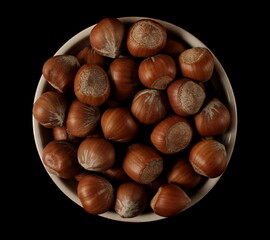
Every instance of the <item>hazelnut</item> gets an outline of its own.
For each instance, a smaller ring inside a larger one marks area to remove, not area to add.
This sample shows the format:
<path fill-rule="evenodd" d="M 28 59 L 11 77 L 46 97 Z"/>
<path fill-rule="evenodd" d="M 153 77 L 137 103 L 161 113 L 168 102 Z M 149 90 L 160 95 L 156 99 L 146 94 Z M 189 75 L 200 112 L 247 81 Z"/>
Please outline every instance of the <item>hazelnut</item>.
<path fill-rule="evenodd" d="M 110 59 L 97 53 L 89 44 L 88 46 L 86 46 L 82 49 L 81 49 L 77 55 L 77 58 L 80 63 L 81 66 L 85 64 L 94 64 L 98 65 L 104 69 L 108 69 L 107 68 L 110 62 Z"/>
<path fill-rule="evenodd" d="M 77 160 L 77 147 L 73 144 L 67 141 L 63 140 L 53 140 L 46 145 L 42 153 L 42 160 L 47 170 L 51 173 L 56 175 L 61 178 L 67 179 L 71 179 L 72 178 L 79 172 L 81 168 Z"/>
<path fill-rule="evenodd" d="M 224 172 L 228 162 L 226 150 L 225 146 L 221 143 L 216 140 L 212 139 L 205 139 L 195 144 L 191 149 L 189 159 L 194 169 L 197 173 L 210 178 L 214 178 L 219 176 Z"/>
<path fill-rule="evenodd" d="M 112 94 L 114 99 L 119 100 L 127 100 L 133 97 L 138 88 L 139 84 L 138 69 L 138 64 L 133 58 L 129 57 L 122 57 L 120 58 L 114 59 L 110 65 L 109 70 L 109 74 L 111 81 Z"/>
<path fill-rule="evenodd" d="M 181 156 L 182 157 L 177 157 L 174 161 L 171 167 L 168 172 L 167 179 L 168 177 L 168 183 L 174 183 L 178 185 L 184 189 L 189 189 L 195 187 L 201 181 L 201 177 L 202 176 L 197 173 L 196 173 L 188 159 L 188 158 Z"/>
<path fill-rule="evenodd" d="M 150 205 L 153 211 L 158 215 L 165 217 L 170 217 L 178 215 L 178 214 L 186 208 L 191 203 L 191 199 L 189 197 L 180 187 L 175 184 L 171 183 L 170 183 L 162 185 L 159 189 L 152 199 Z"/>
<path fill-rule="evenodd" d="M 125 182 L 127 183 L 122 183 L 117 189 L 116 194 L 116 198 L 114 208 L 117 214 L 124 218 L 131 218 L 137 216 L 142 213 L 145 209 L 147 204 L 148 197 L 147 192 L 145 186 L 142 185 L 134 182 Z"/>
<path fill-rule="evenodd" d="M 65 125 L 66 112 L 68 108 L 68 101 L 64 94 L 60 92 L 56 91 L 46 91 L 48 92 L 43 93 L 35 102 L 32 110 L 34 118 L 43 126 L 47 128 L 52 128 L 56 127 Z"/>
<path fill-rule="evenodd" d="M 171 56 L 163 54 L 159 54 L 145 59 L 140 63 L 138 71 L 139 77 L 140 80 L 143 85 L 149 88 L 152 88 L 162 90 L 166 89 L 169 84 L 173 81 L 176 75 L 177 71 L 176 64 L 174 60 Z"/>
<path fill-rule="evenodd" d="M 103 114 L 101 118 L 101 127 L 105 138 L 118 142 L 128 142 L 134 139 L 137 134 L 139 130 L 139 127 L 137 123 L 132 116 L 127 108 L 123 107 L 118 107 L 114 108 L 108 108 Z"/>
<path fill-rule="evenodd" d="M 81 166 L 87 170 L 101 172 L 112 167 L 115 161 L 115 150 L 113 145 L 108 141 L 102 138 L 97 137 L 95 138 L 90 137 L 83 140 L 80 144 L 78 150 L 78 161 Z"/>
<path fill-rule="evenodd" d="M 99 22 L 97 23 L 90 33 L 89 38 L 90 43 L 93 49 L 99 54 L 106 57 L 115 58 L 119 56 L 122 45 L 122 43 L 124 36 L 125 30 L 124 25 L 121 21 L 116 18 L 104 18 Z"/>
<path fill-rule="evenodd" d="M 167 37 L 167 33 L 166 28 L 155 20 L 147 19 L 141 19 L 134 23 L 130 28 L 128 32 L 127 41 L 127 47 L 131 55 L 138 57 L 148 57 L 152 56 L 156 54 L 164 48 L 166 43 Z"/>
<path fill-rule="evenodd" d="M 66 124 L 68 130 L 73 136 L 80 137 L 85 137 L 90 134 L 94 132 L 98 126 L 101 115 L 99 108 L 100 107 L 88 105 L 81 102 L 77 99 L 74 99 L 71 104 L 68 111 L 67 115 Z"/>
<path fill-rule="evenodd" d="M 194 116 L 194 120 L 195 124 L 197 130 L 201 136 L 206 137 L 214 136 L 222 134 L 229 128 L 231 119 L 229 110 L 228 109 L 219 99 L 215 98 L 214 98 L 209 101 L 199 113 Z"/>
<path fill-rule="evenodd" d="M 134 143 L 129 145 L 123 160 L 123 168 L 129 177 L 135 181 L 142 184 L 148 184 L 155 180 L 161 173 L 163 169 L 163 159 L 161 155 L 157 151 L 151 147 L 147 145 L 139 143 Z"/>
<path fill-rule="evenodd" d="M 204 82 L 209 80 L 212 76 L 214 68 L 214 58 L 212 54 L 207 48 L 201 47 L 192 47 L 194 48 L 187 49 L 180 54 L 178 60 L 182 75 L 187 78 L 191 78 L 191 79 Z"/>
<path fill-rule="evenodd" d="M 89 105 L 98 106 L 102 104 L 108 99 L 110 92 L 110 85 L 109 80 L 107 74 L 100 66 L 93 64 L 84 64 L 78 71 L 75 77 L 74 84 L 74 90 L 75 94 L 77 97 L 81 102 Z"/>
<path fill-rule="evenodd" d="M 111 209 L 113 205 L 114 200 L 114 196 L 113 187 L 110 182 L 103 177 L 96 174 L 88 174 L 80 179 L 79 183 L 78 181 L 77 192 L 78 198 L 79 198 L 85 211 L 89 213 L 94 215 L 99 214 L 101 214 Z"/>
<path fill-rule="evenodd" d="M 52 87 L 63 93 L 65 93 L 71 90 L 72 91 L 74 78 L 80 66 L 80 64 L 78 60 L 75 56 L 69 55 L 57 55 L 48 59 L 44 64 L 42 69 L 42 73 L 45 78 Z"/>
<path fill-rule="evenodd" d="M 143 89 L 139 91 L 138 91 L 134 97 L 132 103 L 131 107 L 131 111 L 134 117 L 140 122 L 144 124 L 152 124 L 157 123 L 164 118 L 165 118 L 169 111 L 169 104 L 167 98 L 164 93 L 159 90 L 153 89 Z"/>
<path fill-rule="evenodd" d="M 175 113 L 181 116 L 188 116 L 196 114 L 199 111 L 203 104 L 206 97 L 206 94 L 204 88 L 201 84 L 195 82 L 190 79 L 184 78 L 182 78 L 172 82 L 169 86 L 167 90 L 168 97 L 170 104 L 172 108 Z"/>
<path fill-rule="evenodd" d="M 151 141 L 156 148 L 158 150 L 162 153 L 167 154 L 172 154 L 180 152 L 186 148 L 192 140 L 193 132 L 192 128 L 188 120 L 182 117 L 175 115 L 171 115 L 166 118 L 157 124 L 154 128 L 151 134 Z"/>

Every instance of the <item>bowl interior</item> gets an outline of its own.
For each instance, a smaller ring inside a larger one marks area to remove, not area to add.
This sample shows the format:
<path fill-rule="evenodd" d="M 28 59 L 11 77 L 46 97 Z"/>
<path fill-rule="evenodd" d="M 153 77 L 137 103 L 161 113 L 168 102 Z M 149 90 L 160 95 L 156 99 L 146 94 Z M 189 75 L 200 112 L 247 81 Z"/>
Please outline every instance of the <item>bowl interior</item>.
<path fill-rule="evenodd" d="M 237 130 L 237 111 L 234 93 L 227 75 L 222 66 L 213 53 L 215 63 L 214 76 L 211 80 L 216 96 L 223 100 L 226 105 L 229 109 L 231 114 L 231 124 L 229 129 L 226 133 L 222 135 L 220 140 L 226 147 L 228 158 L 230 160 L 235 143 Z M 76 55 L 83 47 L 89 44 L 88 36 L 90 32 L 95 25 L 93 25 L 80 32 L 64 44 L 54 55 L 67 54 Z M 159 22 L 171 33 L 176 37 L 183 40 L 191 47 L 208 47 L 194 36 L 180 27 L 170 23 L 156 19 L 153 19 Z M 52 140 L 52 135 L 51 130 L 43 127 L 33 118 L 33 128 L 34 138 L 38 153 L 41 159 L 42 152 L 47 143 Z M 80 206 L 82 206 L 77 196 L 76 191 L 77 183 L 74 181 L 62 179 L 48 172 L 49 175 L 53 181 L 64 194 L 73 201 Z M 101 216 L 113 220 L 133 222 L 148 222 L 162 219 L 164 218 L 153 213 L 145 213 L 133 218 L 128 219 L 122 218 L 112 211 L 110 211 L 99 215 Z M 189 207 L 185 209 L 185 210 L 191 207 L 203 198 L 216 184 L 222 175 L 212 179 L 208 179 L 197 189 L 190 196 L 192 201 Z M 51 88 L 43 76 L 41 76 L 35 93 L 34 102 L 38 99 L 41 94 L 47 91 Z M 118 19 L 126 24 L 130 24 L 142 18 L 143 17 L 124 17 Z"/>

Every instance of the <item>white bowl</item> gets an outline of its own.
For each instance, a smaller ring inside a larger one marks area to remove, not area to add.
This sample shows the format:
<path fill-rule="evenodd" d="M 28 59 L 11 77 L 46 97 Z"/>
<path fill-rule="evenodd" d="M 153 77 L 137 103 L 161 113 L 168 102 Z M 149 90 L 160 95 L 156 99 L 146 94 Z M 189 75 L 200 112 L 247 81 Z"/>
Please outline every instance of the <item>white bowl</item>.
<path fill-rule="evenodd" d="M 211 80 L 217 96 L 225 100 L 231 114 L 231 125 L 228 131 L 221 136 L 221 141 L 226 147 L 228 159 L 230 161 L 235 144 L 237 129 L 237 111 L 234 93 L 227 75 L 222 66 L 213 53 L 215 64 L 215 77 Z M 93 25 L 80 32 L 65 43 L 54 55 L 67 54 L 71 54 L 76 55 L 80 49 L 89 44 L 89 36 L 90 32 L 95 25 Z M 154 19 L 162 24 L 166 29 L 177 37 L 184 40 L 191 47 L 208 47 L 194 36 L 180 27 L 162 20 Z M 47 143 L 52 140 L 51 130 L 43 127 L 33 118 L 33 128 L 34 138 L 38 153 L 41 159 L 42 152 Z M 48 172 L 49 175 L 53 181 L 66 196 L 77 204 L 82 207 L 81 203 L 77 196 L 76 191 L 77 183 L 74 181 L 62 179 Z M 99 215 L 102 217 L 118 221 L 135 222 L 147 222 L 164 219 L 165 218 L 150 212 L 145 213 L 133 218 L 123 218 L 112 211 L 110 211 Z M 219 180 L 222 175 L 212 179 L 208 179 L 197 189 L 191 194 L 191 203 L 187 209 L 191 207 L 203 198 L 215 185 Z M 38 99 L 40 95 L 51 88 L 45 79 L 42 75 L 37 87 L 34 99 L 34 103 Z M 136 21 L 146 17 L 123 17 L 118 19 L 126 24 L 133 23 Z"/>

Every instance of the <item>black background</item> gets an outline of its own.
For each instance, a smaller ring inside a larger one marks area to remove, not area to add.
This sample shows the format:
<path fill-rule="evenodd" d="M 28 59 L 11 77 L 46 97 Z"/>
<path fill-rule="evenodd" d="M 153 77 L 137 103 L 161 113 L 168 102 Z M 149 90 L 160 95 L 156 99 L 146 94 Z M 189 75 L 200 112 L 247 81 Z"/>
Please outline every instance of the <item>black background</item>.
<path fill-rule="evenodd" d="M 259 161 L 266 161 L 260 150 L 263 146 L 258 135 L 253 137 L 250 134 L 262 130 L 254 129 L 254 119 L 260 112 L 263 105 L 252 105 L 255 98 L 254 80 L 261 78 L 252 72 L 257 61 L 251 54 L 260 49 L 261 41 L 254 41 L 259 36 L 264 36 L 262 24 L 265 16 L 261 13 L 264 7 L 244 4 L 240 5 L 218 2 L 214 4 L 196 3 L 185 4 L 180 2 L 176 5 L 170 1 L 149 3 L 149 7 L 145 6 L 146 2 L 104 3 L 83 3 L 76 1 L 70 3 L 66 2 L 64 6 L 57 6 L 52 2 L 44 2 L 36 4 L 16 4 L 17 12 L 13 11 L 15 6 L 6 8 L 8 19 L 1 19 L 6 33 L 2 40 L 6 44 L 2 51 L 6 54 L 3 82 L 8 84 L 2 86 L 2 96 L 6 93 L 8 97 L 2 99 L 5 116 L 14 116 L 4 119 L 3 131 L 8 131 L 3 150 L 11 152 L 1 159 L 9 164 L 2 171 L 8 174 L 3 177 L 3 210 L 8 214 L 4 216 L 5 224 L 15 230 L 8 230 L 8 234 L 19 234 L 20 236 L 45 237 L 85 236 L 89 238 L 110 236 L 119 238 L 140 237 L 157 237 L 161 234 L 167 238 L 200 237 L 211 239 L 222 237 L 261 235 L 266 229 L 261 219 L 267 214 L 265 192 L 261 184 L 268 178 L 263 174 L 258 180 L 257 173 L 265 167 Z M 229 166 L 218 183 L 207 196 L 194 206 L 176 217 L 149 223 L 128 223 L 118 222 L 89 214 L 66 197 L 51 180 L 42 165 L 35 146 L 32 127 L 32 108 L 35 92 L 41 73 L 42 66 L 45 60 L 52 56 L 61 46 L 75 34 L 108 16 L 112 17 L 141 16 L 157 18 L 178 25 L 194 35 L 209 47 L 222 64 L 231 82 L 237 103 L 238 117 L 238 128 L 236 144 Z M 10 132 L 10 123 L 13 127 Z M 4 104 L 11 101 L 10 105 Z"/>

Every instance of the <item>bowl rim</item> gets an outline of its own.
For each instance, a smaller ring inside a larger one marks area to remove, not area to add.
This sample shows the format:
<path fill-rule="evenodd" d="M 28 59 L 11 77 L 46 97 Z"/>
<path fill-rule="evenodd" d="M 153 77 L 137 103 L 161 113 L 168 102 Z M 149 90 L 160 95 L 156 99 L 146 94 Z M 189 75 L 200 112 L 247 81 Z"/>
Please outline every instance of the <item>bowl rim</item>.
<path fill-rule="evenodd" d="M 192 47 L 207 47 L 214 57 L 215 69 L 222 77 L 221 80 L 221 84 L 225 93 L 230 108 L 231 116 L 231 123 L 230 130 L 225 138 L 227 155 L 228 157 L 228 165 L 232 155 L 236 140 L 238 120 L 237 113 L 237 106 L 233 90 L 229 79 L 222 65 L 214 54 L 205 44 L 192 34 L 179 26 L 169 22 L 155 18 L 143 17 L 118 17 L 119 20 L 126 24 L 135 22 L 141 19 L 152 19 L 162 24 L 168 30 L 185 41 Z M 67 54 L 71 52 L 76 52 L 76 45 L 82 41 L 87 42 L 90 32 L 96 24 L 90 26 L 79 32 L 67 41 L 56 51 L 54 55 Z M 109 211 L 98 215 L 99 216 L 113 220 L 125 222 L 148 222 L 160 220 L 166 218 L 151 212 L 142 214 L 133 218 L 122 218 L 113 211 Z M 70 199 L 78 205 L 82 207 L 81 203 L 74 191 L 74 185 L 69 180 L 61 179 L 48 171 L 41 160 L 44 167 L 50 177 L 60 190 Z M 223 174 L 216 178 L 208 179 L 204 185 L 196 191 L 196 196 L 192 199 L 191 203 L 184 211 L 190 208 L 197 203 L 207 195 L 217 183 L 223 175 Z M 45 144 L 42 140 L 42 133 L 40 124 L 32 117 L 32 124 L 35 143 L 39 157 L 42 159 L 42 152 Z M 48 84 L 42 74 L 39 80 L 34 97 L 34 103 L 38 98 L 45 90 Z"/>

